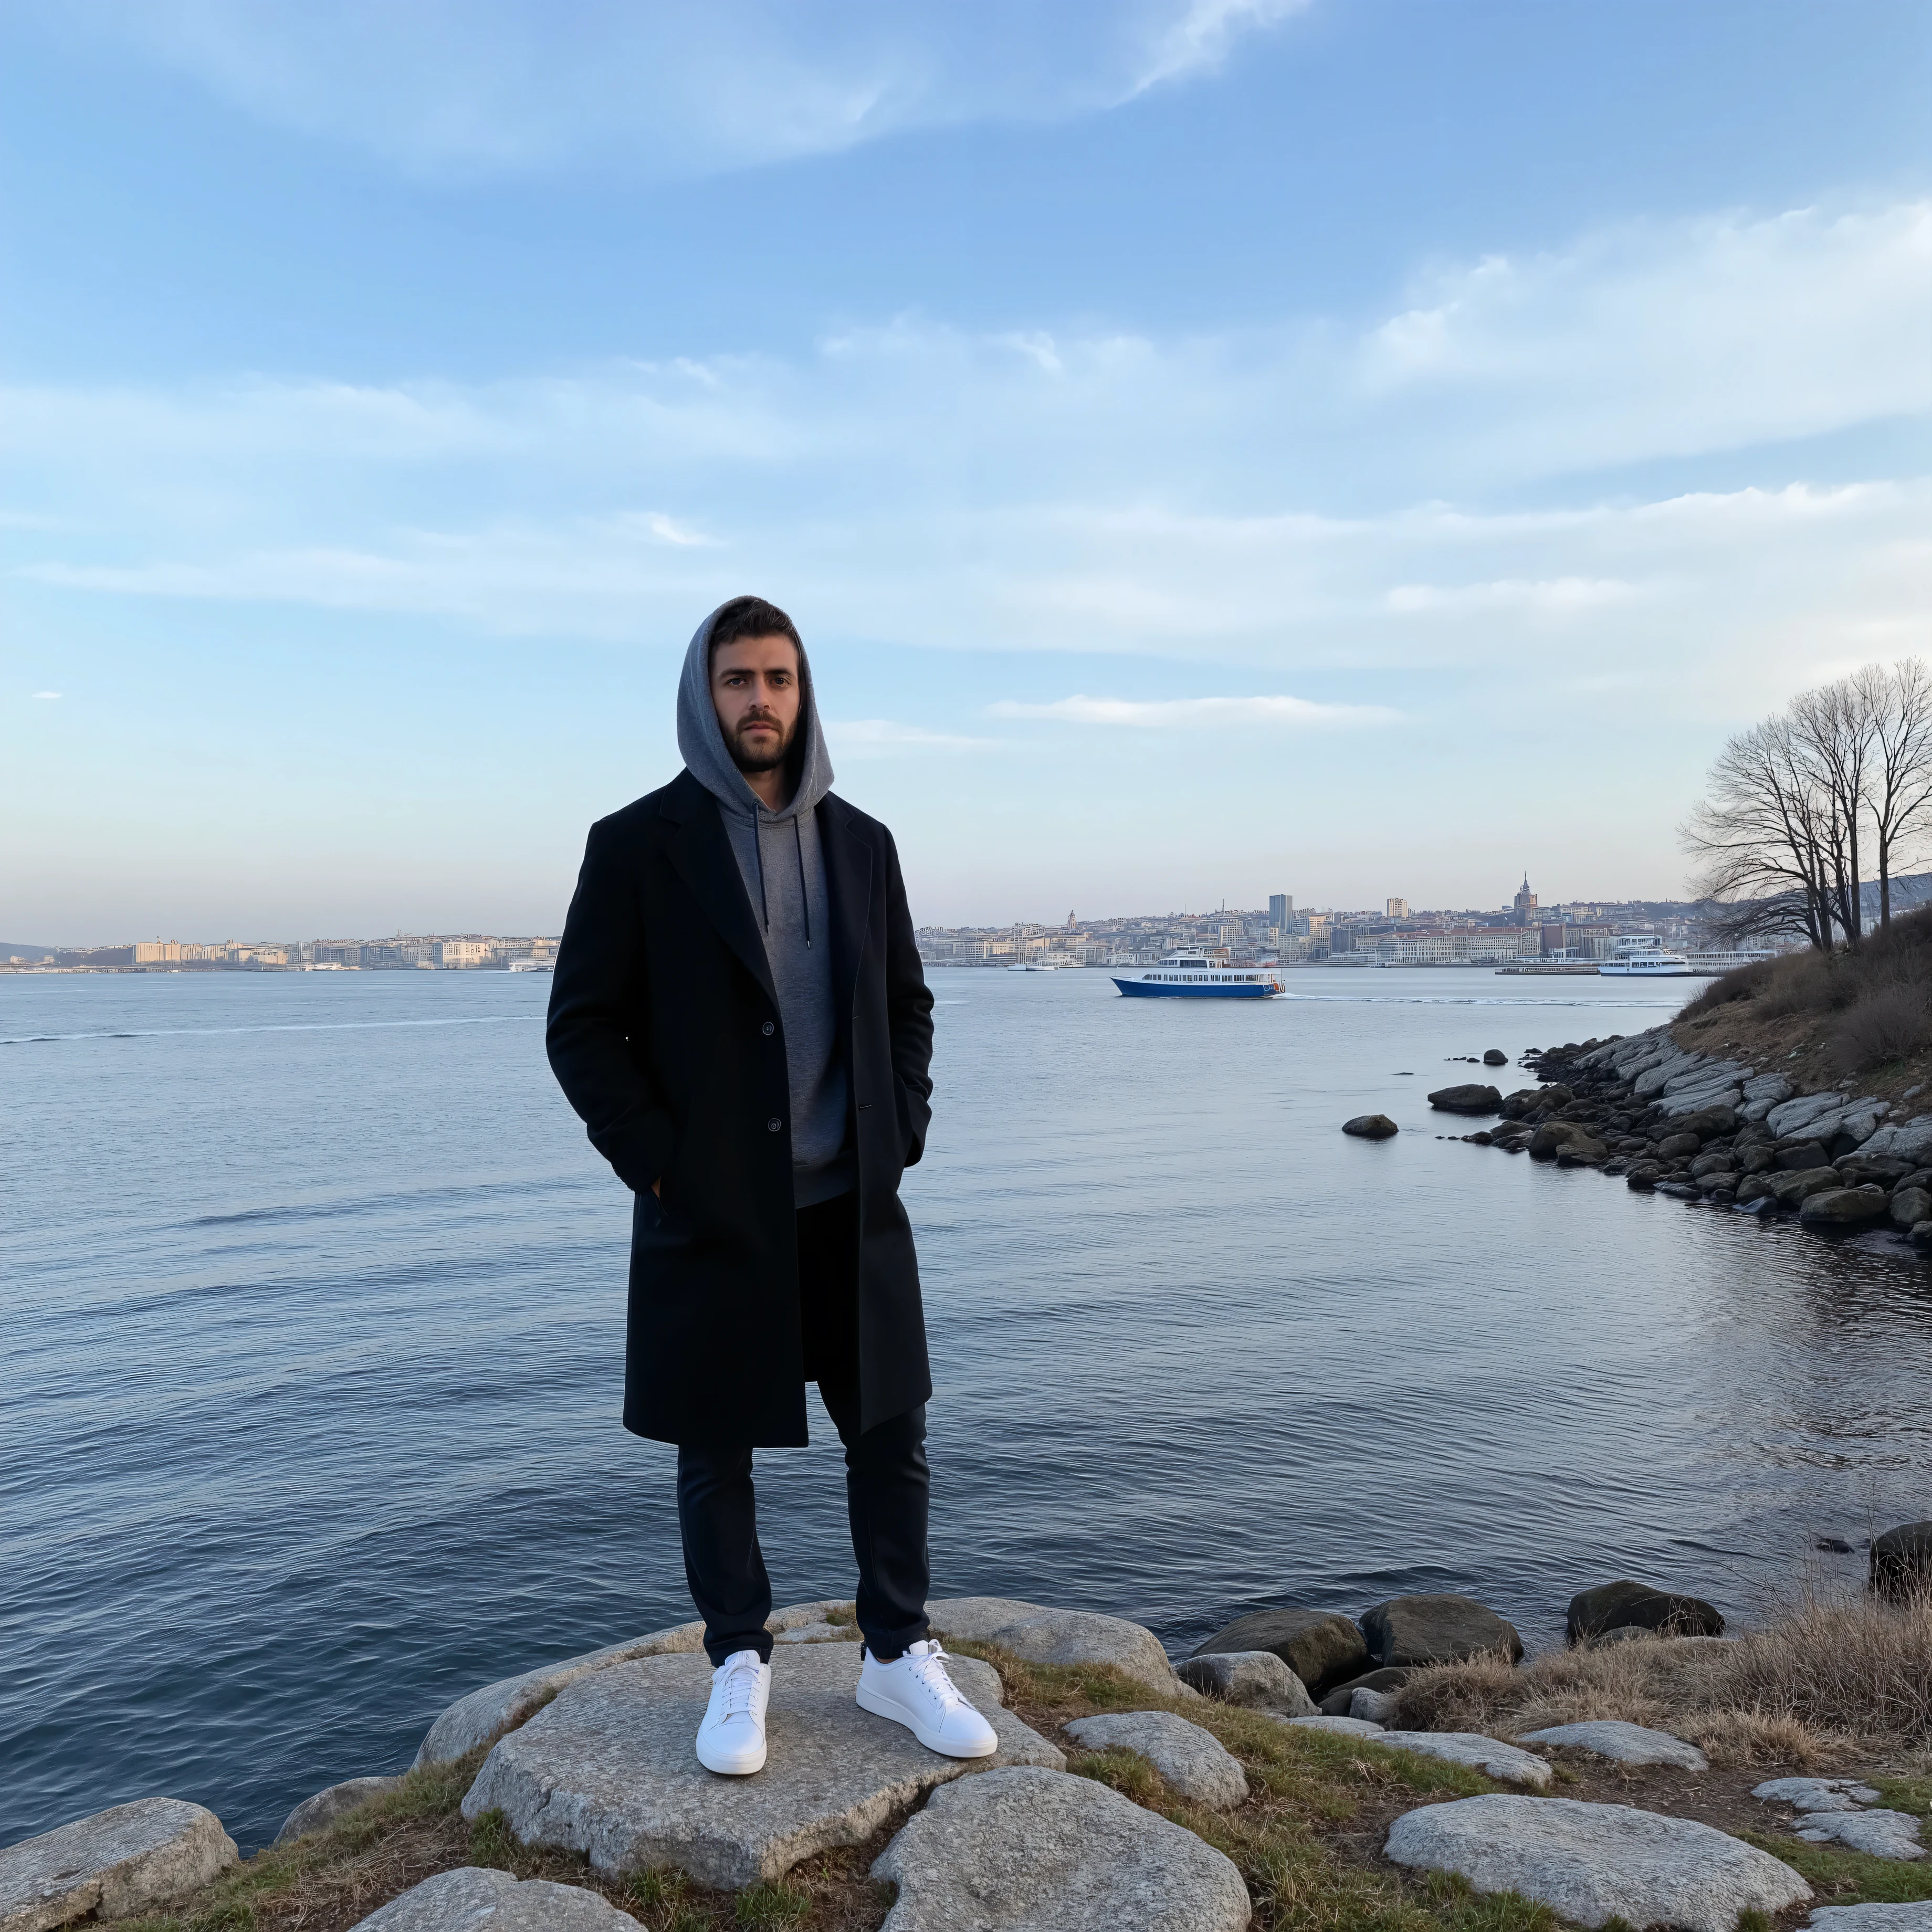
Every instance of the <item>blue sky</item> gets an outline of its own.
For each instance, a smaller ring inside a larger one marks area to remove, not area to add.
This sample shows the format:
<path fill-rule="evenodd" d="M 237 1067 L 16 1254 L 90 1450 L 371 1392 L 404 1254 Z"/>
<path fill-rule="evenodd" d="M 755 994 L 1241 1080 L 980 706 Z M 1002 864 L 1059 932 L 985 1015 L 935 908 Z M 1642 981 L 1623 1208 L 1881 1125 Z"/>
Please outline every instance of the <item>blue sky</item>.
<path fill-rule="evenodd" d="M 589 821 L 671 775 L 676 664 L 694 622 L 723 596 L 754 589 L 790 609 L 812 647 L 843 794 L 895 827 L 921 920 L 986 922 L 1221 902 L 1501 904 L 1526 866 L 1544 896 L 1681 891 L 1674 832 L 1721 740 L 1820 676 L 1928 648 L 1932 376 L 1932 11 L 1890 0 L 1124 0 L 1124 4 L 392 0 L 10 0 L 0 11 L 0 753 L 9 776 L 0 936 L 22 940 L 556 927 Z"/>

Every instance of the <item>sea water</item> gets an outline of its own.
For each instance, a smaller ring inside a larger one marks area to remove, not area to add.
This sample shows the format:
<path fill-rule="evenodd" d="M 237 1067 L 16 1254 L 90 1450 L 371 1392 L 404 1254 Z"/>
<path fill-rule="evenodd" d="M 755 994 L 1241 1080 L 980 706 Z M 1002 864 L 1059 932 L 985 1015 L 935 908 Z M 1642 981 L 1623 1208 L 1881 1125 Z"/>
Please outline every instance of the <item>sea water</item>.
<path fill-rule="evenodd" d="M 1465 1078 L 1528 1079 L 1456 1058 L 1642 1029 L 1668 1018 L 1690 984 L 1302 968 L 1270 1003 L 1124 1000 L 1102 971 L 937 970 L 934 1129 L 904 1192 L 918 1235 L 932 1347 L 934 1593 L 995 1593 L 1118 1612 L 1151 1625 L 1178 1655 L 1238 1613 L 1282 1602 L 1355 1612 L 1400 1591 L 1468 1591 L 1550 1643 L 1575 1590 L 1625 1575 L 1696 1592 L 1744 1619 L 1810 1565 L 1855 1584 L 1871 1526 L 1932 1513 L 1932 1270 L 1882 1234 L 1835 1240 L 1462 1144 L 1426 1093 Z M 293 1802 L 337 1779 L 401 1768 L 442 1706 L 482 1682 L 687 1618 L 668 1450 L 620 1427 L 628 1197 L 590 1148 L 544 1063 L 542 975 L 404 972 L 6 977 L 0 987 L 0 1124 L 7 1291 L 0 1370 L 0 1844 L 122 1800 L 162 1793 L 211 1805 L 246 1849 L 270 1838 Z M 815 1406 L 813 1446 L 759 1457 L 761 1536 L 780 1604 L 851 1592 L 837 1443 Z M 1343 1118 L 1378 1110 L 1402 1128 L 1382 1144 L 1342 1137 Z"/>

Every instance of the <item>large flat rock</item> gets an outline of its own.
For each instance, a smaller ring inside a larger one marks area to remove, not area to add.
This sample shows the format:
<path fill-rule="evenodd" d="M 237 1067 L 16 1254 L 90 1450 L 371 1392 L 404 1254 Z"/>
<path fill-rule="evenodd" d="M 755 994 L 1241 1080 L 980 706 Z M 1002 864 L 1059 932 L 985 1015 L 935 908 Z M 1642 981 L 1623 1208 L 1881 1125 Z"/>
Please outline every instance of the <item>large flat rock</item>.
<path fill-rule="evenodd" d="M 418 1769 L 455 1760 L 496 1734 L 525 1720 L 545 1699 L 586 1676 L 646 1656 L 702 1652 L 703 1624 L 694 1621 L 492 1682 L 470 1693 L 445 1709 L 431 1726 L 411 1766 Z"/>
<path fill-rule="evenodd" d="M 1708 1826 L 1626 1807 L 1494 1794 L 1425 1807 L 1399 1817 L 1390 1832 L 1386 1855 L 1403 1866 L 1459 1873 L 1480 1894 L 1514 1890 L 1584 1927 L 1600 1928 L 1614 1916 L 1636 1927 L 1667 1924 L 1694 1932 L 1734 1932 L 1740 1912 L 1750 1908 L 1772 1916 L 1812 1896 L 1804 1879 L 1778 1859 Z"/>
<path fill-rule="evenodd" d="M 650 1656 L 702 1652 L 703 1622 L 692 1621 L 485 1684 L 448 1706 L 434 1723 L 413 1762 L 413 1769 L 453 1760 L 518 1723 L 568 1684 L 613 1666 Z M 776 1610 L 765 1623 L 779 1643 L 856 1638 L 856 1630 L 827 1624 L 826 1613 L 850 1608 L 838 1600 L 820 1600 Z"/>
<path fill-rule="evenodd" d="M 1042 1769 L 999 1769 L 946 1786 L 895 1838 L 872 1868 L 872 1876 L 899 1888 L 882 1932 L 1245 1932 L 1252 1904 L 1236 1866 L 1198 1837 L 1094 1781 Z"/>
<path fill-rule="evenodd" d="M 1241 1765 L 1210 1732 L 1174 1713 L 1160 1712 L 1103 1714 L 1074 1720 L 1063 1726 L 1068 1734 L 1090 1750 L 1124 1748 L 1144 1757 L 1171 1789 L 1183 1798 L 1214 1808 L 1228 1808 L 1246 1802 L 1248 1785 Z"/>
<path fill-rule="evenodd" d="M 0 1932 L 42 1932 L 80 1918 L 124 1917 L 172 1899 L 210 1882 L 239 1858 L 237 1849 L 213 1813 L 196 1804 L 170 1798 L 152 1798 L 120 1804 L 0 1850 Z"/>
<path fill-rule="evenodd" d="M 466 1819 L 500 1808 L 520 1840 L 580 1851 L 601 1870 L 670 1864 L 706 1885 L 734 1888 L 778 1878 L 801 1859 L 825 1848 L 862 1841 L 896 1810 L 967 1772 L 1013 1763 L 1062 1768 L 1063 1754 L 1003 1708 L 997 1672 L 972 1658 L 949 1659 L 956 1684 L 994 1725 L 1001 1747 L 994 1758 L 963 1762 L 927 1750 L 904 1726 L 860 1710 L 854 1700 L 860 1662 L 856 1645 L 802 1644 L 775 1654 L 767 1722 L 768 1764 L 750 1778 L 717 1777 L 698 1763 L 694 1740 L 709 1696 L 712 1670 L 703 1654 L 670 1654 L 620 1664 L 583 1677 L 493 1748 L 463 1804 Z"/>
<path fill-rule="evenodd" d="M 1767 1781 L 1754 1788 L 1752 1795 L 1762 1801 L 1786 1803 L 1803 1812 L 1852 1811 L 1880 1802 L 1880 1792 L 1855 1779 L 1790 1777 Z"/>
<path fill-rule="evenodd" d="M 1101 1613 L 1054 1608 L 1021 1600 L 986 1596 L 931 1600 L 926 1616 L 935 1632 L 944 1636 L 998 1646 L 1029 1662 L 1051 1664 L 1106 1664 L 1114 1665 L 1130 1677 L 1171 1695 L 1182 1688 L 1159 1640 L 1142 1625 Z"/>
<path fill-rule="evenodd" d="M 1545 1788 L 1554 1778 L 1548 1762 L 1516 1747 L 1480 1733 L 1384 1730 L 1378 1742 L 1477 1769 L 1500 1781 Z"/>
<path fill-rule="evenodd" d="M 394 1898 L 351 1928 L 352 1932 L 643 1932 L 638 1921 L 587 1889 L 543 1880 L 518 1881 L 508 1872 L 479 1868 L 463 1868 L 436 1874 Z"/>
<path fill-rule="evenodd" d="M 1341 1714 L 1318 1714 L 1293 1718 L 1287 1720 L 1292 1726 L 1334 1734 L 1379 1738 L 1385 1735 L 1385 1727 L 1378 1722 Z"/>
<path fill-rule="evenodd" d="M 1846 1812 L 1836 1810 L 1802 1814 L 1794 1828 L 1796 1837 L 1813 1843 L 1837 1842 L 1851 1850 L 1892 1860 L 1916 1861 L 1926 1856 L 1920 1840 L 1919 1820 L 1912 1814 L 1882 1808 Z"/>
<path fill-rule="evenodd" d="M 1709 1770 L 1708 1758 L 1696 1747 L 1670 1734 L 1622 1720 L 1604 1720 L 1566 1724 L 1521 1734 L 1521 1742 L 1581 1749 L 1612 1761 L 1641 1765 L 1661 1764 L 1700 1772 Z"/>
<path fill-rule="evenodd" d="M 1808 1932 L 1932 1932 L 1932 1899 L 1896 1904 L 1874 1903 L 1851 1906 L 1817 1908 L 1807 1920 Z"/>

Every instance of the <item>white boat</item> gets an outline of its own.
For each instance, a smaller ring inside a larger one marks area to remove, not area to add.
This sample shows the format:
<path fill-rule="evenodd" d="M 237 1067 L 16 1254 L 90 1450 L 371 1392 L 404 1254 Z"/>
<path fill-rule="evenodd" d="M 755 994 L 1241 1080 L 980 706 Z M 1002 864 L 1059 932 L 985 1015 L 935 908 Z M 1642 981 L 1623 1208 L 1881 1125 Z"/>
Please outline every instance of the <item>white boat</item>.
<path fill-rule="evenodd" d="M 1662 951 L 1632 953 L 1599 962 L 1597 970 L 1601 976 L 1646 979 L 1670 976 L 1691 976 L 1697 971 L 1684 955 Z"/>
<path fill-rule="evenodd" d="M 1010 972 L 1022 973 L 1051 972 L 1058 970 L 1057 964 L 1051 963 L 1036 962 L 1019 962 L 1011 964 L 1006 968 Z"/>
<path fill-rule="evenodd" d="M 554 970 L 553 961 L 531 958 L 515 960 L 510 962 L 508 969 L 512 973 L 521 972 L 550 973 Z"/>
<path fill-rule="evenodd" d="M 1125 996 L 1226 998 L 1268 998 L 1280 995 L 1284 990 L 1277 969 L 1250 965 L 1232 965 L 1196 953 L 1176 952 L 1132 976 L 1114 976 L 1116 986 Z"/>

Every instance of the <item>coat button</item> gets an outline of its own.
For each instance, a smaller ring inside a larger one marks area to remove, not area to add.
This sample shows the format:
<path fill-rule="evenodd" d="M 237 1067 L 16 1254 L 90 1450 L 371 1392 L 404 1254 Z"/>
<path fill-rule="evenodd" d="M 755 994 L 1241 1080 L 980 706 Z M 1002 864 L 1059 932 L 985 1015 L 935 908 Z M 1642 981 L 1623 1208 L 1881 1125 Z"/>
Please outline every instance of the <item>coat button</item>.
<path fill-rule="evenodd" d="M 775 1133 L 781 1131 L 782 1123 L 778 1117 L 773 1117 L 767 1120 L 767 1128 L 769 1132 Z"/>
<path fill-rule="evenodd" d="M 765 1036 L 770 1036 L 776 1032 L 775 1022 L 768 1020 L 763 1024 L 762 1030 Z"/>

